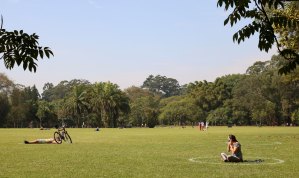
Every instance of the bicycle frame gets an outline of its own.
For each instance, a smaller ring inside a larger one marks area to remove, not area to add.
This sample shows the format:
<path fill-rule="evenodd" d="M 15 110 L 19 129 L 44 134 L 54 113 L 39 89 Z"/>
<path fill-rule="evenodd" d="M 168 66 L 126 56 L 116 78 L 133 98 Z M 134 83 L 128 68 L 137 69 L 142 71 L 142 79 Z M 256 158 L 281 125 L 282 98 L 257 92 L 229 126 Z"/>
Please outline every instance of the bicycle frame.
<path fill-rule="evenodd" d="M 67 143 L 72 143 L 72 140 L 70 136 L 66 130 L 64 126 L 60 127 L 62 128 L 58 128 L 58 130 L 54 132 L 54 140 L 59 144 L 63 143 L 62 142 L 62 140 Z"/>

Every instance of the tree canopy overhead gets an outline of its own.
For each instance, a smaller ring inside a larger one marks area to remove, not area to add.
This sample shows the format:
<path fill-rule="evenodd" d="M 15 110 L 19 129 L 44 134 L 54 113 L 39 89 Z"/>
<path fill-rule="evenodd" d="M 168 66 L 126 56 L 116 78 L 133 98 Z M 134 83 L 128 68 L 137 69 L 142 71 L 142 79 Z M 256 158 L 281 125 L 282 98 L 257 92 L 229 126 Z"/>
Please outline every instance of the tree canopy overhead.
<path fill-rule="evenodd" d="M 218 0 L 217 6 L 224 7 L 225 10 L 232 10 L 228 17 L 224 21 L 224 25 L 231 24 L 229 25 L 233 26 L 238 22 L 244 19 L 252 19 L 252 22 L 245 26 L 233 35 L 233 41 L 239 43 L 243 41 L 247 38 L 249 38 L 257 32 L 259 33 L 259 37 L 258 48 L 267 52 L 272 46 L 276 44 L 279 54 L 284 57 L 287 61 L 284 66 L 281 67 L 279 71 L 281 73 L 287 73 L 295 69 L 299 62 L 299 51 L 298 46 L 299 40 L 298 35 L 299 37 L 299 13 L 298 2 L 287 2 L 284 0 Z M 289 45 L 285 39 L 292 36 L 292 43 L 295 43 L 297 45 Z"/>
<path fill-rule="evenodd" d="M 22 65 L 24 70 L 28 69 L 31 73 L 32 71 L 36 72 L 37 62 L 39 57 L 43 59 L 45 57 L 50 58 L 51 54 L 53 57 L 53 53 L 49 47 L 45 47 L 39 46 L 38 40 L 39 36 L 34 33 L 30 35 L 26 33 L 22 30 L 18 31 L 19 30 L 9 31 L 3 28 L 3 19 L 1 15 L 0 39 L 0 60 L 3 59 L 5 67 L 8 69 L 12 69 L 16 63 L 18 66 Z"/>

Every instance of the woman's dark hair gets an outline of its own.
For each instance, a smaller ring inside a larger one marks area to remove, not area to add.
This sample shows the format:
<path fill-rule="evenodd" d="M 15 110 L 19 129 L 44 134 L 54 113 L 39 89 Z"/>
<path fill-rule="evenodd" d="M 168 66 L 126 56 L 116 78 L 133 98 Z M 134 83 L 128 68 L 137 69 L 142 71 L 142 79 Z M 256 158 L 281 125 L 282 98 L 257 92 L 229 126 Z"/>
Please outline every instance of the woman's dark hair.
<path fill-rule="evenodd" d="M 235 136 L 230 134 L 229 136 L 229 140 L 230 139 L 234 142 L 238 142 Z"/>

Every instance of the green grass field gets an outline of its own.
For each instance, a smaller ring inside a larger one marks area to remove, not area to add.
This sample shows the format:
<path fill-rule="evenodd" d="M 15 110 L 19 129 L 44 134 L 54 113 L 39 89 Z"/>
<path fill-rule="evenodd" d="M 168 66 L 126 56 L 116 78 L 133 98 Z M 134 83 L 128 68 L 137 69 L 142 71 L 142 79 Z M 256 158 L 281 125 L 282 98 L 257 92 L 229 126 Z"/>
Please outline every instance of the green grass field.
<path fill-rule="evenodd" d="M 120 178 L 127 177 L 158 177 L 175 177 L 179 178 L 198 177 L 269 177 L 273 178 L 280 177 L 299 177 L 299 127 L 235 127 L 231 128 L 223 127 L 210 127 L 208 131 L 200 131 L 196 128 L 188 127 L 184 129 L 179 127 L 173 128 L 166 127 L 153 129 L 145 128 L 113 129 L 103 129 L 99 132 L 95 132 L 94 129 L 67 129 L 73 140 L 73 144 L 33 144 L 29 145 L 22 143 L 25 139 L 29 140 L 52 137 L 55 129 L 48 130 L 30 129 L 0 129 L 0 177 L 85 177 L 116 177 Z M 244 160 L 264 159 L 263 163 L 225 163 L 220 161 L 220 153 L 226 151 L 227 134 L 234 134 L 242 145 Z"/>

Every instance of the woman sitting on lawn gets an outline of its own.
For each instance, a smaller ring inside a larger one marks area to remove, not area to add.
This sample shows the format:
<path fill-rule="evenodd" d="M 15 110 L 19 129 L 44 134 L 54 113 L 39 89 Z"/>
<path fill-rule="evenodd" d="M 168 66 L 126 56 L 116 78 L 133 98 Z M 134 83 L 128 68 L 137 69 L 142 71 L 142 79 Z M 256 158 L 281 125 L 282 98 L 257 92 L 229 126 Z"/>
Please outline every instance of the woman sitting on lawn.
<path fill-rule="evenodd" d="M 225 153 L 221 153 L 221 157 L 224 162 L 243 162 L 243 160 L 241 148 L 241 144 L 239 143 L 234 135 L 229 135 L 228 139 L 229 139 L 227 144 L 227 148 L 228 152 L 231 152 L 231 155 L 226 155 Z"/>

